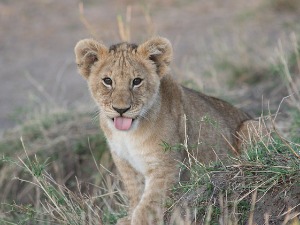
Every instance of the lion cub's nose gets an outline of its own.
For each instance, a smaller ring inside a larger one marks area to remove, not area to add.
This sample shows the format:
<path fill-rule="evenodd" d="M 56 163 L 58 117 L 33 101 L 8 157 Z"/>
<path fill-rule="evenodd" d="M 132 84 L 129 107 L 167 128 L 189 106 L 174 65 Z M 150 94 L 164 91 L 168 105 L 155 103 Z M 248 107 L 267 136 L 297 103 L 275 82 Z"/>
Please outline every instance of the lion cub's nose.
<path fill-rule="evenodd" d="M 114 107 L 112 108 L 116 111 L 122 116 L 122 114 L 123 114 L 128 111 L 131 107 L 125 108 L 120 108 L 122 109 Z"/>

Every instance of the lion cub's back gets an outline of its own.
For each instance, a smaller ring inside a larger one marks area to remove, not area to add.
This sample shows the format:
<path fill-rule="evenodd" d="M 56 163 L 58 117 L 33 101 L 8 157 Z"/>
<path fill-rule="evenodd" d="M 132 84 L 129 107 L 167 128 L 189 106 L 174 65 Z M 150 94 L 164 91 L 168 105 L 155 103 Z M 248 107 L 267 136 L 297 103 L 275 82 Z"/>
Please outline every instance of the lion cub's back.
<path fill-rule="evenodd" d="M 216 152 L 220 158 L 226 155 L 232 150 L 232 147 L 236 148 L 237 146 L 236 132 L 243 121 L 251 119 L 251 117 L 239 109 L 220 99 L 205 95 L 205 94 L 183 87 L 183 101 L 185 114 L 187 118 L 188 135 L 191 146 L 197 146 L 198 154 L 202 155 L 201 161 L 206 162 L 216 159 L 215 154 Z"/>

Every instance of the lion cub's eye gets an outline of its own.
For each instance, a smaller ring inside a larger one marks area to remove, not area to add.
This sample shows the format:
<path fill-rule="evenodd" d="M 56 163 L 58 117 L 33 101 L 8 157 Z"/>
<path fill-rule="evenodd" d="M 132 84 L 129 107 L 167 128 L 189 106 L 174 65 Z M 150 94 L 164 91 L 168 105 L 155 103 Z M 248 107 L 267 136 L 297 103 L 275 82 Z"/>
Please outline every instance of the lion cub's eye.
<path fill-rule="evenodd" d="M 109 78 L 105 78 L 104 77 L 103 82 L 106 86 L 111 86 L 112 84 L 112 80 Z"/>
<path fill-rule="evenodd" d="M 142 80 L 141 78 L 135 78 L 133 81 L 133 86 L 137 86 L 141 84 Z"/>

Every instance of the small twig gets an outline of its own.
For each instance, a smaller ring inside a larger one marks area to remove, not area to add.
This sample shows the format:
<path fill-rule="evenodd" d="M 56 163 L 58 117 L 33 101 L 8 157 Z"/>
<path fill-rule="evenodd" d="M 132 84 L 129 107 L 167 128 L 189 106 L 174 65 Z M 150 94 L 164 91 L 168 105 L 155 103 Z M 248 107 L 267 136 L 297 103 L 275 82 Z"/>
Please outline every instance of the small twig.
<path fill-rule="evenodd" d="M 89 149 L 91 153 L 93 160 L 99 173 L 100 175 L 101 173 L 101 172 L 99 167 L 96 161 L 95 157 L 91 148 L 90 141 L 89 137 L 88 139 L 88 143 Z M 115 175 L 108 169 L 101 164 L 100 165 L 101 167 L 112 176 L 115 177 Z"/>
<path fill-rule="evenodd" d="M 248 225 L 253 225 L 253 220 L 255 207 L 257 195 L 257 191 L 256 189 L 254 193 L 253 191 L 251 203 L 250 213 L 248 221 Z"/>
<path fill-rule="evenodd" d="M 298 204 L 292 208 L 290 208 L 285 212 L 280 215 L 277 216 L 280 217 L 281 217 L 291 212 L 291 211 L 299 206 L 300 206 L 300 203 Z"/>
<path fill-rule="evenodd" d="M 88 31 L 92 36 L 93 37 L 97 39 L 98 36 L 96 30 L 88 21 L 84 15 L 84 9 L 83 2 L 81 2 L 78 4 L 80 19 L 81 21 Z"/>
<path fill-rule="evenodd" d="M 276 128 L 275 123 L 274 125 L 274 121 L 272 121 L 273 128 L 275 133 L 277 134 L 281 141 L 285 142 L 284 143 L 291 151 L 299 160 L 300 158 L 300 157 L 294 149 L 292 148 L 287 140 L 281 136 Z"/>
<path fill-rule="evenodd" d="M 126 12 L 126 21 L 124 24 L 122 16 L 120 15 L 117 16 L 117 21 L 119 30 L 119 34 L 122 41 L 126 42 L 130 41 L 130 37 L 131 31 L 130 32 L 131 15 L 131 6 L 128 6 Z"/>
<path fill-rule="evenodd" d="M 27 72 L 24 74 L 26 78 L 36 89 L 37 90 L 46 98 L 48 102 L 53 104 L 54 106 L 58 106 L 54 99 L 53 98 L 45 89 L 33 76 L 30 76 L 32 75 L 28 72 Z"/>
<path fill-rule="evenodd" d="M 265 213 L 264 216 L 265 225 L 269 225 L 269 217 L 270 217 L 269 213 Z"/>
<path fill-rule="evenodd" d="M 283 97 L 278 107 L 273 120 L 272 119 L 273 124 L 276 120 L 277 116 L 279 113 L 279 111 L 284 100 L 292 96 L 290 95 Z"/>

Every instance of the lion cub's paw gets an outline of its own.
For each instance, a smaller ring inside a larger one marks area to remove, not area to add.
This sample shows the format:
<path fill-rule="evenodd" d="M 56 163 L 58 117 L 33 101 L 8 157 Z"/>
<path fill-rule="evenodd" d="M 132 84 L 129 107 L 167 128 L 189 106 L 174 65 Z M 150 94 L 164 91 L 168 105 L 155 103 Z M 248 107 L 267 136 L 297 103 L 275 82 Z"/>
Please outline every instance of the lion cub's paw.
<path fill-rule="evenodd" d="M 163 220 L 162 215 L 164 214 L 160 211 L 162 210 L 158 210 L 160 207 L 156 205 L 152 206 L 148 205 L 147 207 L 137 207 L 134 211 L 132 216 L 131 225 L 151 225 L 156 224 L 154 225 L 159 225 L 163 224 Z"/>

